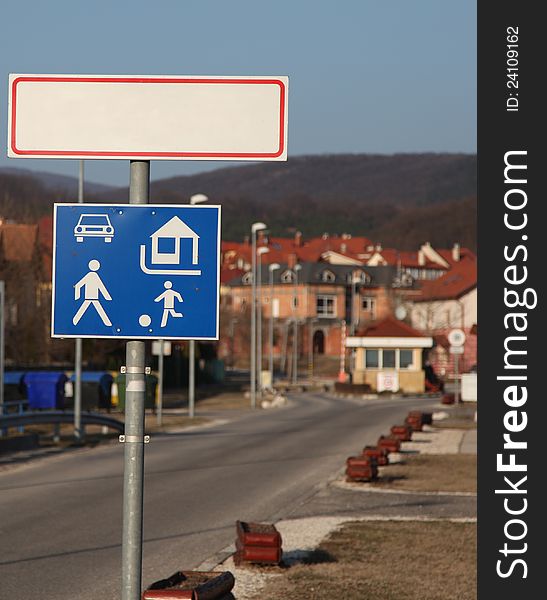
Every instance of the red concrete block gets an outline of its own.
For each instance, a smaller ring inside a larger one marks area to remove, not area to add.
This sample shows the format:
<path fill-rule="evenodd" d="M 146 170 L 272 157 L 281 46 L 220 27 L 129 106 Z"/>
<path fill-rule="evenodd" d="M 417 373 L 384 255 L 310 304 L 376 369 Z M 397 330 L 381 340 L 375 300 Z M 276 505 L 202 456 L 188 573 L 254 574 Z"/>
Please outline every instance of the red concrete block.
<path fill-rule="evenodd" d="M 241 562 L 276 564 L 281 563 L 282 551 L 281 547 L 276 547 L 272 546 L 268 547 L 260 546 L 245 546 L 238 537 L 236 540 L 236 551 L 234 555 L 234 561 L 236 565 L 241 564 Z"/>
<path fill-rule="evenodd" d="M 402 441 L 410 441 L 412 437 L 412 428 L 408 425 L 395 425 L 390 428 L 391 436 L 396 437 Z"/>
<path fill-rule="evenodd" d="M 256 523 L 240 521 L 238 520 L 236 523 L 237 536 L 243 546 L 281 547 L 282 543 L 281 535 L 273 524 Z"/>
<path fill-rule="evenodd" d="M 384 448 L 388 450 L 388 452 L 399 452 L 400 448 L 401 441 L 397 438 L 392 437 L 380 436 L 377 442 L 377 447 Z"/>
<path fill-rule="evenodd" d="M 371 464 L 367 466 L 348 466 L 346 470 L 346 476 L 348 480 L 359 481 L 371 481 L 377 478 L 378 474 L 378 470 L 376 465 Z"/>
<path fill-rule="evenodd" d="M 219 600 L 225 597 L 234 587 L 235 581 L 233 574 L 229 571 L 221 572 L 205 571 L 179 571 L 168 578 L 155 582 L 146 590 L 142 593 L 141 600 Z"/>
<path fill-rule="evenodd" d="M 347 458 L 346 463 L 346 467 L 357 467 L 355 468 L 367 467 L 371 465 L 378 465 L 376 458 L 362 455 L 360 456 L 355 456 Z"/>
<path fill-rule="evenodd" d="M 422 431 L 422 422 L 421 415 L 418 416 L 409 414 L 405 419 L 405 424 L 409 425 L 412 429 L 414 431 Z"/>
<path fill-rule="evenodd" d="M 380 448 L 376 446 L 365 446 L 362 452 L 363 456 L 371 457 L 376 458 L 377 464 L 379 466 L 384 466 L 389 464 L 389 456 L 388 458 L 389 451 L 385 448 Z"/>

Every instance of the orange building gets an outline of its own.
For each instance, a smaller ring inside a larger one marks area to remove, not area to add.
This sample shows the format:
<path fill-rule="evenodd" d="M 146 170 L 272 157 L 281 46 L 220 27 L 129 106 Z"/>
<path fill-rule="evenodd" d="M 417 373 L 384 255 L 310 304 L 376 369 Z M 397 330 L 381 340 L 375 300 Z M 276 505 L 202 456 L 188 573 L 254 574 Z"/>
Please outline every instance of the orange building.
<path fill-rule="evenodd" d="M 294 265 L 282 264 L 276 270 L 271 270 L 268 265 L 262 265 L 257 280 L 257 302 L 262 314 L 262 353 L 265 367 L 270 349 L 268 335 L 271 318 L 274 332 L 273 354 L 275 366 L 286 372 L 296 347 L 299 359 L 313 365 L 320 356 L 332 358 L 331 371 L 338 367 L 340 354 L 345 352 L 342 336 L 344 327 L 348 335 L 367 323 L 391 314 L 401 294 L 418 293 L 414 283 L 410 278 L 402 288 L 398 279 L 398 269 L 389 266 L 371 267 L 336 265 L 318 262 L 305 262 Z M 230 339 L 221 344 L 221 357 L 228 354 L 228 347 L 235 355 L 246 346 L 240 340 L 249 338 L 248 324 L 252 299 L 252 272 L 247 272 L 224 283 L 224 293 L 221 302 L 225 319 L 236 319 L 238 324 L 230 330 Z M 229 277 L 230 270 L 224 270 L 223 278 Z M 297 327 L 295 345 L 295 322 Z"/>

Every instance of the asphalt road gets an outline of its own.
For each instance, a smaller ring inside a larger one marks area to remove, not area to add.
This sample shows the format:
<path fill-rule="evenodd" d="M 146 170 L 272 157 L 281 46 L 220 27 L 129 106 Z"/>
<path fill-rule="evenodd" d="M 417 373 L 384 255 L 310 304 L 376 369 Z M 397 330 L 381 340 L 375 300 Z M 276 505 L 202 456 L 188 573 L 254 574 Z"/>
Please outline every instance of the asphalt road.
<path fill-rule="evenodd" d="M 146 448 L 143 565 L 143 587 L 180 569 L 191 569 L 235 540 L 235 520 L 270 522 L 297 514 L 325 489 L 325 483 L 342 469 L 346 457 L 356 453 L 366 444 L 372 444 L 395 423 L 403 420 L 409 409 L 434 407 L 434 401 L 419 399 L 368 401 L 332 398 L 328 394 L 293 395 L 288 408 L 230 413 L 229 422 L 212 427 L 155 436 Z M 11 599 L 68 600 L 114 599 L 120 597 L 123 449 L 120 444 L 112 443 L 92 449 L 84 449 L 36 461 L 0 473 L 0 596 Z"/>

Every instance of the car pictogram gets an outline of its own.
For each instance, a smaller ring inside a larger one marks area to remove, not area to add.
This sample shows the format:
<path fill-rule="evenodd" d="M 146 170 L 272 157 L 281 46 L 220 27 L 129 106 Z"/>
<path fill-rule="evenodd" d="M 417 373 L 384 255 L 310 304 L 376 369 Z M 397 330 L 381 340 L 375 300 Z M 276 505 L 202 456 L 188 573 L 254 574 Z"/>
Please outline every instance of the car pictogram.
<path fill-rule="evenodd" d="M 114 229 L 107 214 L 82 214 L 79 219 L 77 224 L 74 229 L 74 233 L 77 242 L 83 242 L 84 237 L 103 237 L 105 242 L 111 242 L 114 235 Z"/>

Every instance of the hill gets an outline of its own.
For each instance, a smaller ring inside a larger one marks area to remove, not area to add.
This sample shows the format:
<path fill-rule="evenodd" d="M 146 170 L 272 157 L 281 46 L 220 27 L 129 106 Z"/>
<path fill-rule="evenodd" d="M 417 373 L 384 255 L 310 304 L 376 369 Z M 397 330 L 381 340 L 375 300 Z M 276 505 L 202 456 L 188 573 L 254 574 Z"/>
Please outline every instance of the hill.
<path fill-rule="evenodd" d="M 29 169 L 22 168 L 0 167 L 0 176 L 5 175 L 12 175 L 26 177 L 31 177 L 38 180 L 43 185 L 44 189 L 54 192 L 71 194 L 74 198 L 77 198 L 78 188 L 78 178 L 41 171 L 33 171 Z M 93 194 L 107 192 L 115 188 L 111 186 L 85 181 L 85 193 Z"/>
<path fill-rule="evenodd" d="M 298 228 L 306 236 L 319 235 L 325 232 L 364 235 L 387 246 L 395 246 L 401 249 L 415 249 L 418 244 L 427 240 L 435 245 L 449 247 L 455 240 L 475 250 L 476 246 L 476 156 L 461 154 L 428 154 L 369 155 L 365 154 L 306 156 L 290 158 L 286 163 L 266 163 L 229 167 L 203 173 L 160 180 L 151 184 L 151 201 L 157 203 L 187 203 L 192 194 L 205 193 L 213 204 L 223 204 L 223 239 L 240 240 L 249 233 L 252 221 L 264 221 L 273 235 L 286 235 Z M 20 200 L 32 207 L 32 212 L 48 211 L 53 192 L 39 178 L 0 173 L 0 215 L 18 218 L 7 213 L 2 200 L 6 177 L 10 179 L 11 188 L 17 178 L 22 191 Z M 111 189 L 106 192 L 98 190 L 91 196 L 86 188 L 87 199 L 97 202 L 128 202 L 128 188 Z M 36 203 L 37 186 L 44 191 L 42 202 Z M 59 201 L 66 201 L 66 193 L 58 192 Z"/>

